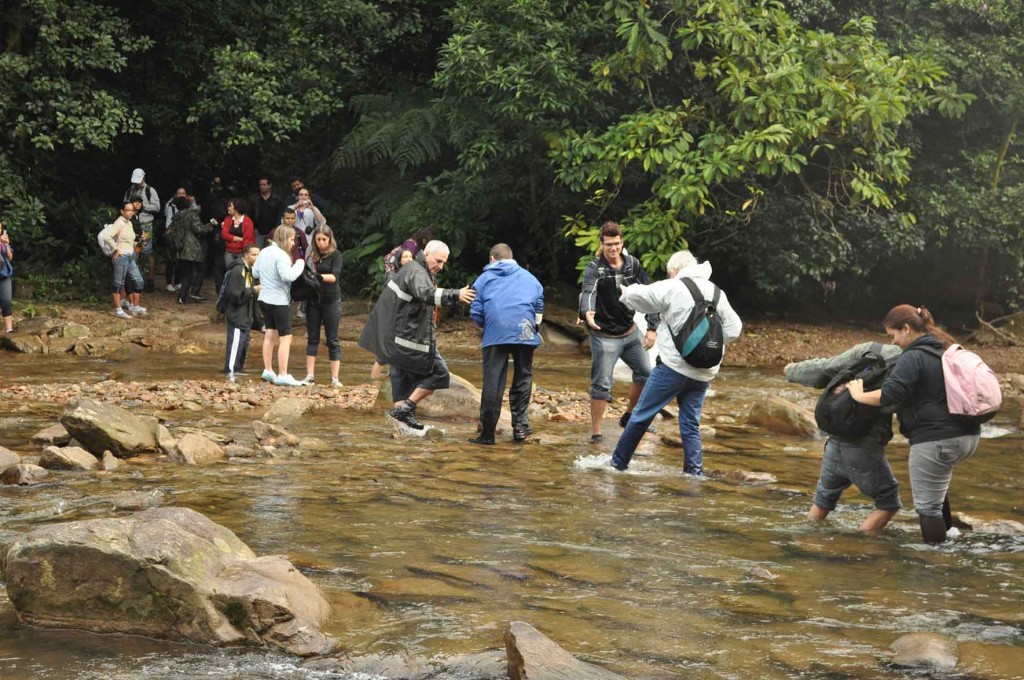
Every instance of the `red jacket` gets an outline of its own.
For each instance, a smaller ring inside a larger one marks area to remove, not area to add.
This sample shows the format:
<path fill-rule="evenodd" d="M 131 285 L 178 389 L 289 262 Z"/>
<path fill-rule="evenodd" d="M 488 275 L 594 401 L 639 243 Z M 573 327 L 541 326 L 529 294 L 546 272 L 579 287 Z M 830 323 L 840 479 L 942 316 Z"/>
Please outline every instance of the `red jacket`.
<path fill-rule="evenodd" d="M 248 215 L 244 215 L 242 221 L 242 241 L 234 241 L 233 239 L 236 234 L 231 234 L 231 229 L 234 225 L 234 218 L 229 215 L 225 219 L 222 225 L 221 235 L 225 245 L 226 252 L 236 254 L 241 254 L 246 246 L 256 242 L 253 223 Z"/>

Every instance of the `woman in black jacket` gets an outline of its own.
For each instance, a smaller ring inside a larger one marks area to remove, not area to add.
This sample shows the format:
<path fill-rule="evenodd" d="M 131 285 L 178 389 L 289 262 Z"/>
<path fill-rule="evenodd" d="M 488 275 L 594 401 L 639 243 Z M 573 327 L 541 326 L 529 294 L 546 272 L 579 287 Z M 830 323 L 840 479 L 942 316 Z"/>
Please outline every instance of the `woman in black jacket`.
<path fill-rule="evenodd" d="M 341 315 L 340 275 L 342 267 L 342 255 L 337 249 L 336 240 L 330 227 L 325 224 L 315 227 L 312 232 L 312 240 L 307 257 L 308 266 L 324 278 L 317 297 L 309 299 L 306 310 L 307 340 L 306 363 L 307 374 L 302 383 L 310 384 L 314 383 L 314 371 L 320 336 L 321 325 L 323 326 L 329 353 L 329 363 L 332 386 L 341 387 L 339 377 L 341 353 L 339 334 Z"/>
<path fill-rule="evenodd" d="M 880 406 L 884 409 L 895 409 L 900 420 L 900 430 L 910 441 L 909 469 L 912 494 L 924 541 L 928 543 L 940 543 L 946 540 L 946 534 L 952 523 L 948 494 L 953 468 L 974 453 L 980 440 L 980 424 L 969 417 L 951 414 L 948 409 L 941 355 L 943 350 L 954 343 L 954 339 L 938 327 L 927 308 L 899 305 L 890 311 L 884 321 L 886 333 L 904 350 L 889 376 L 878 391 L 864 393 L 861 380 L 848 383 L 851 397 L 861 403 Z"/>

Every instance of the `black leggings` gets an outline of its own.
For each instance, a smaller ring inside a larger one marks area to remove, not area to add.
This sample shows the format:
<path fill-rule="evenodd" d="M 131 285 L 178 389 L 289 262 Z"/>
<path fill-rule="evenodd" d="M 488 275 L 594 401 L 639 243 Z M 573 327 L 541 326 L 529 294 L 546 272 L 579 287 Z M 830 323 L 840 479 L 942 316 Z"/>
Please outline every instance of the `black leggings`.
<path fill-rule="evenodd" d="M 177 271 L 181 287 L 178 292 L 178 301 L 187 301 L 190 294 L 196 294 L 199 286 L 202 280 L 202 271 L 205 263 L 186 260 L 177 260 Z"/>
<path fill-rule="evenodd" d="M 309 302 L 306 309 L 307 343 L 306 356 L 316 356 L 320 337 L 320 326 L 324 328 L 329 354 L 329 360 L 336 361 L 341 360 L 341 350 L 339 336 L 339 331 L 341 319 L 341 298 L 334 300 L 322 301 L 317 303 Z"/>

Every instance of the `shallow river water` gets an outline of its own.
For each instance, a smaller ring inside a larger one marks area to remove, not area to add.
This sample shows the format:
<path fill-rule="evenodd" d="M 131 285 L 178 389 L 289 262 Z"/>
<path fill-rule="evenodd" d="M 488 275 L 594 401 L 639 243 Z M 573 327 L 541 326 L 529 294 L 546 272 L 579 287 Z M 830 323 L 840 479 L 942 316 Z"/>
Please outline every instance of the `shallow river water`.
<path fill-rule="evenodd" d="M 913 512 L 905 509 L 882 537 L 863 536 L 855 530 L 870 508 L 865 498 L 850 490 L 829 522 L 816 528 L 803 521 L 816 480 L 822 442 L 772 435 L 714 419 L 734 417 L 739 424 L 751 401 L 770 392 L 810 404 L 814 396 L 765 371 L 725 368 L 705 409 L 718 434 L 706 441 L 705 468 L 772 472 L 778 483 L 759 486 L 694 481 L 681 476 L 681 453 L 647 437 L 629 473 L 612 473 L 605 465 L 620 429 L 609 419 L 603 446 L 589 445 L 587 424 L 535 422 L 542 444 L 475 447 L 466 443 L 471 424 L 438 423 L 447 435 L 439 441 L 395 439 L 381 412 L 326 412 L 311 416 L 291 430 L 336 442 L 336 451 L 297 458 L 233 462 L 202 468 L 137 461 L 108 476 L 60 474 L 58 483 L 26 488 L 0 487 L 0 538 L 53 522 L 118 515 L 113 499 L 126 492 L 143 492 L 156 503 L 189 507 L 232 529 L 259 554 L 284 553 L 322 588 L 333 606 L 329 629 L 352 654 L 403 653 L 430 658 L 498 648 L 506 621 L 526 620 L 574 654 L 632 678 L 900 678 L 886 663 L 888 647 L 899 635 L 916 631 L 937 631 L 960 642 L 962 677 L 1024 678 L 1024 537 L 966 532 L 940 548 L 921 545 Z M 215 649 L 136 638 L 20 628 L 0 583 L 0 678 L 338 678 L 342 675 L 304 670 L 294 659 L 261 652 Z M 951 492 L 955 511 L 1024 521 L 1021 434 L 999 418 L 987 428 L 979 452 L 956 471 Z M 200 378 L 191 358 L 146 356 L 117 364 L 71 357 L 41 361 L 6 355 L 5 376 L 23 382 L 96 381 L 116 368 L 123 380 L 165 379 L 170 374 Z M 575 354 L 539 352 L 535 372 L 539 387 L 585 389 L 588 362 Z M 28 414 L 0 413 L 0 443 L 23 454 L 36 453 L 27 439 L 60 412 L 55 407 Z M 251 440 L 250 414 L 223 415 L 216 429 Z M 468 354 L 448 357 L 453 370 L 478 383 L 477 359 Z M 890 457 L 899 480 L 906 480 L 906 444 L 890 446 Z M 211 415 L 174 411 L 165 415 L 172 430 Z M 344 365 L 342 381 L 355 384 L 367 370 L 363 362 Z M 779 576 L 766 581 L 747 574 L 759 566 Z M 658 432 L 672 433 L 675 423 L 658 420 Z M 909 506 L 909 484 L 900 493 Z"/>

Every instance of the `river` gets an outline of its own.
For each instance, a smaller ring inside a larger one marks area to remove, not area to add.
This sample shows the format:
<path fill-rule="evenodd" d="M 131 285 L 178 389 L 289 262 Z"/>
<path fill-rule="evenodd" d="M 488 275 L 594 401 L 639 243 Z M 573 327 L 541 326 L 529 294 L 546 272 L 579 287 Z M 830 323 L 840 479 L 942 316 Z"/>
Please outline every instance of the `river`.
<path fill-rule="evenodd" d="M 707 469 L 771 472 L 778 483 L 757 486 L 691 480 L 681 475 L 681 452 L 646 437 L 629 473 L 612 473 L 605 464 L 620 430 L 609 420 L 603 446 L 589 445 L 587 424 L 535 422 L 542 444 L 474 447 L 470 424 L 439 424 L 447 435 L 437 442 L 394 437 L 381 412 L 327 412 L 308 417 L 295 431 L 336 443 L 336 451 L 301 457 L 235 461 L 204 468 L 138 461 L 110 475 L 59 474 L 57 483 L 25 488 L 0 487 L 0 534 L 7 537 L 48 523 L 118 515 L 117 504 L 127 491 L 148 502 L 189 507 L 232 529 L 259 554 L 284 553 L 324 590 L 334 613 L 328 628 L 352 654 L 405 653 L 426 658 L 499 648 L 506 621 L 526 620 L 578 656 L 633 678 L 889 678 L 896 674 L 885 665 L 889 644 L 905 632 L 934 631 L 959 641 L 963 671 L 977 678 L 1024 678 L 1024 537 L 966 532 L 939 548 L 921 545 L 913 511 L 903 510 L 883 536 L 863 536 L 855 530 L 870 507 L 854 490 L 823 527 L 804 521 L 817 476 L 822 443 L 753 431 L 739 424 L 751 401 L 770 393 L 811 404 L 812 394 L 762 370 L 724 368 L 708 401 L 706 422 L 718 430 L 704 454 Z M 222 650 L 145 639 L 21 628 L 0 586 L 0 678 L 340 678 L 339 674 L 303 669 L 297 660 L 258 651 Z M 1008 418 L 986 425 L 980 450 L 957 470 L 951 491 L 954 510 L 1023 521 L 1021 437 Z M 97 381 L 114 369 L 124 381 L 214 376 L 191 357 L 146 355 L 117 363 L 72 357 L 47 359 L 5 355 L 5 373 L 24 382 Z M 585 389 L 590 364 L 576 354 L 542 350 L 534 371 L 540 387 Z M 27 414 L 7 408 L 0 418 L 0 443 L 24 455 L 33 453 L 30 434 L 53 421 L 60 409 L 43 405 Z M 251 439 L 250 415 L 216 415 L 217 430 Z M 478 383 L 478 361 L 470 352 L 447 357 L 454 371 Z M 209 419 L 210 414 L 175 411 L 164 414 L 171 429 Z M 888 449 L 897 477 L 906 481 L 907 445 L 895 444 Z M 367 366 L 345 362 L 342 377 L 346 384 L 360 382 Z M 747 574 L 759 566 L 778 576 L 772 581 Z M 658 432 L 672 433 L 673 422 L 657 421 Z M 903 483 L 901 497 L 910 504 L 909 484 Z"/>

